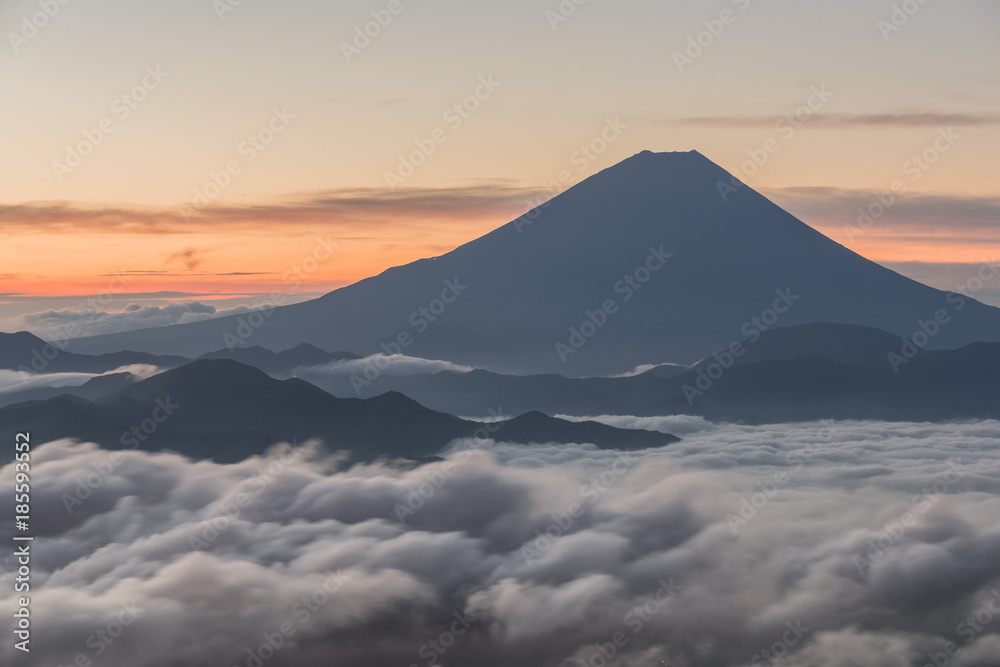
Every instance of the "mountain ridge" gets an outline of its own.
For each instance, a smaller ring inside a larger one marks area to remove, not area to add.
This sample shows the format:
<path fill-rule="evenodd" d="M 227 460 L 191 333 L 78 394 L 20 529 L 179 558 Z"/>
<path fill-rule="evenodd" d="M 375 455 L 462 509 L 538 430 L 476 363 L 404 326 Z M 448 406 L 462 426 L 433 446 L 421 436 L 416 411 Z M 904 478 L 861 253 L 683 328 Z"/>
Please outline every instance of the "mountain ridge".
<path fill-rule="evenodd" d="M 263 325 L 250 331 L 245 344 L 277 348 L 305 342 L 329 349 L 349 349 L 367 355 L 390 348 L 409 354 L 518 374 L 552 372 L 576 376 L 617 374 L 647 363 L 692 363 L 738 339 L 744 322 L 766 312 L 776 290 L 787 290 L 797 301 L 776 323 L 785 326 L 822 322 L 862 325 L 906 336 L 922 321 L 948 305 L 946 293 L 910 280 L 863 257 L 819 233 L 746 185 L 722 199 L 716 185 L 733 177 L 699 152 L 663 153 L 642 152 L 593 175 L 521 217 L 440 256 L 392 268 L 314 300 L 273 309 Z M 132 348 L 146 351 L 199 354 L 239 327 L 238 316 L 73 341 L 82 352 Z M 1000 340 L 1000 310 L 969 299 L 961 313 L 928 344 L 934 348 L 958 347 L 972 342 Z M 560 356 L 558 344 L 570 345 L 574 330 L 586 329 L 591 312 L 603 323 L 571 353 Z M 655 272 L 643 271 L 651 250 L 662 247 L 669 256 Z M 596 312 L 610 303 L 609 313 Z"/>
<path fill-rule="evenodd" d="M 455 439 L 476 437 L 485 425 L 431 409 L 398 392 L 388 392 L 369 398 L 338 398 L 299 378 L 276 380 L 263 371 L 232 360 L 203 359 L 150 377 L 92 401 L 67 394 L 0 407 L 0 436 L 13 440 L 17 425 L 31 424 L 33 440 L 40 443 L 64 437 L 96 441 L 107 448 L 171 449 L 196 458 L 236 461 L 262 452 L 273 443 L 321 439 L 329 449 L 349 451 L 353 461 L 366 461 L 384 457 L 421 458 L 434 455 Z M 628 449 L 663 446 L 679 440 L 668 434 L 613 428 L 594 422 L 571 422 L 542 415 L 522 420 L 511 419 L 510 431 L 515 442 L 588 442 L 598 446 Z M 505 421 L 496 428 L 502 433 Z"/>

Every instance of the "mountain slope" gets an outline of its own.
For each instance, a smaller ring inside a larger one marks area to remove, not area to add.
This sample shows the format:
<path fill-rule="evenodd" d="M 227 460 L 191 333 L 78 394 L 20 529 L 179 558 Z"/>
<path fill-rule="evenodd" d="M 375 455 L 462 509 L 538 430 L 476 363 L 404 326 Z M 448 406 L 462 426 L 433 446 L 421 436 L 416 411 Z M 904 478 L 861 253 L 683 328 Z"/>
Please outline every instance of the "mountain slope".
<path fill-rule="evenodd" d="M 201 355 L 198 359 L 231 359 L 254 367 L 274 376 L 288 376 L 295 368 L 346 360 L 359 359 L 359 355 L 347 352 L 327 352 L 314 346 L 302 343 L 293 348 L 277 352 L 258 346 L 252 346 L 218 350 Z"/>
<path fill-rule="evenodd" d="M 28 373 L 80 372 L 93 373 L 103 373 L 123 366 L 135 364 L 147 364 L 167 368 L 172 368 L 191 361 L 185 357 L 156 355 L 144 352 L 121 351 L 117 350 L 101 354 L 90 355 L 62 349 L 26 331 L 11 333 L 0 332 L 0 369 L 18 370 Z M 77 351 L 75 340 L 67 346 Z"/>
<path fill-rule="evenodd" d="M 627 446 L 622 446 L 622 433 L 620 429 L 595 422 L 584 422 L 566 423 L 538 412 L 532 411 L 501 423 L 497 430 L 491 436 L 493 440 L 525 444 L 551 441 L 562 442 L 566 440 L 591 443 L 601 447 L 627 449 L 637 449 L 661 447 L 680 440 L 676 436 L 650 431 L 635 431 L 630 434 Z"/>
<path fill-rule="evenodd" d="M 430 410 L 403 396 L 390 394 L 370 399 L 338 399 L 300 379 L 276 380 L 260 370 L 234 361 L 205 359 L 152 377 L 99 401 L 104 413 L 123 423 L 140 423 L 160 405 L 168 404 L 171 413 L 164 426 L 176 433 L 203 433 L 245 431 L 264 434 L 275 440 L 302 440 L 320 436 L 335 449 L 340 447 L 375 455 L 385 454 L 428 453 L 469 431 L 469 424 L 455 417 Z M 397 428 L 401 422 L 408 428 Z"/>
<path fill-rule="evenodd" d="M 85 354 L 58 347 L 29 332 L 22 331 L 14 333 L 0 333 L 0 369 L 17 370 L 29 373 L 80 372 L 102 373 L 133 364 L 146 364 L 166 368 L 175 368 L 191 362 L 190 358 L 172 355 L 156 355 L 144 352 L 121 350 L 100 354 Z M 328 352 L 312 345 L 303 343 L 277 353 L 259 346 L 225 348 L 208 352 L 198 357 L 204 359 L 231 359 L 260 369 L 275 375 L 288 375 L 294 369 L 299 367 L 360 358 L 357 354 L 349 352 Z M 77 349 L 77 341 L 73 341 L 65 347 Z"/>
<path fill-rule="evenodd" d="M 829 418 L 922 421 L 1000 417 L 1000 343 L 975 343 L 956 350 L 911 351 L 908 358 L 901 353 L 905 341 L 886 332 L 863 327 L 822 323 L 770 330 L 755 340 L 742 340 L 744 353 L 736 358 L 722 350 L 690 368 L 665 377 L 649 372 L 629 377 L 599 378 L 569 378 L 558 375 L 509 376 L 478 370 L 465 373 L 443 372 L 427 375 L 383 377 L 364 391 L 399 391 L 434 409 L 460 414 L 481 415 L 487 405 L 517 414 L 534 410 L 549 414 L 586 415 L 621 414 L 641 416 L 692 414 L 719 421 L 771 422 Z M 354 395 L 348 377 L 314 373 L 304 376 L 335 395 Z"/>
<path fill-rule="evenodd" d="M 476 416 L 486 415 L 490 409 L 501 410 L 506 414 L 519 414 L 531 411 L 582 416 L 606 414 L 651 414 L 655 400 L 662 397 L 670 388 L 663 378 L 650 374 L 619 378 L 569 378 L 556 374 L 519 376 L 497 374 L 482 369 L 464 373 L 446 371 L 432 374 L 383 377 L 364 389 L 362 398 L 386 391 L 400 392 L 431 408 L 454 414 Z M 320 373 L 305 373 L 304 378 L 336 396 L 355 396 L 348 376 L 327 376 Z M 676 412 L 695 412 L 684 399 L 675 403 Z"/>
<path fill-rule="evenodd" d="M 852 365 L 817 355 L 787 360 L 769 360 L 735 365 L 709 384 L 699 384 L 699 374 L 694 370 L 666 381 L 671 387 L 667 393 L 672 396 L 685 393 L 684 386 L 700 390 L 692 405 L 709 413 L 742 414 L 755 421 L 779 422 L 824 419 L 874 419 L 892 421 L 943 421 L 961 419 L 1000 419 L 1000 343 L 977 343 L 955 350 L 936 350 L 923 353 L 898 366 L 897 373 L 887 359 L 879 368 Z"/>
<path fill-rule="evenodd" d="M 405 353 L 514 373 L 556 372 L 572 376 L 620 374 L 641 364 L 671 362 L 691 363 L 748 335 L 755 317 L 780 326 L 824 322 L 856 324 L 906 336 L 944 307 L 953 320 L 931 340 L 931 347 L 950 348 L 978 341 L 1000 341 L 1000 310 L 966 299 L 948 301 L 946 294 L 896 274 L 831 241 L 745 185 L 723 199 L 718 184 L 731 182 L 730 174 L 696 152 L 655 154 L 645 151 L 589 178 L 530 214 L 444 255 L 398 267 L 311 301 L 275 309 L 264 326 L 250 331 L 246 343 L 280 349 L 303 341 L 329 349 L 349 349 L 366 354 L 393 347 L 403 335 Z M 87 352 L 133 349 L 159 353 L 201 354 L 215 347 L 223 334 L 238 334 L 239 318 L 220 319 L 81 340 L 74 343 Z M 571 330 L 590 330 L 588 311 L 598 323 L 589 338 Z M 595 313 L 607 304 L 610 314 Z"/>
<path fill-rule="evenodd" d="M 136 376 L 130 373 L 114 373 L 112 374 L 95 376 L 81 385 L 75 386 L 41 387 L 16 391 L 0 392 L 0 407 L 12 404 L 51 398 L 62 395 L 69 395 L 93 401 L 116 392 L 138 380 Z"/>
<path fill-rule="evenodd" d="M 899 353 L 902 343 L 901 337 L 878 329 L 848 324 L 835 324 L 823 322 L 789 327 L 776 327 L 760 333 L 755 339 L 751 338 L 742 340 L 742 353 L 733 358 L 734 364 L 745 364 L 763 361 L 779 361 L 811 356 L 822 356 L 839 363 L 877 370 L 886 369 L 889 353 Z M 715 356 L 710 356 L 694 367 L 707 367 L 718 361 Z M 668 377 L 674 377 L 680 373 L 673 373 Z M 724 351 L 719 351 L 719 356 L 724 355 Z"/>
<path fill-rule="evenodd" d="M 300 379 L 277 380 L 259 370 L 232 360 L 203 360 L 156 375 L 93 402 L 69 395 L 15 404 L 0 409 L 0 438 L 13 439 L 16 430 L 30 430 L 38 443 L 58 438 L 73 437 L 94 441 L 108 448 L 172 449 L 194 457 L 233 461 L 261 452 L 273 442 L 320 438 L 332 450 L 348 450 L 354 460 L 371 460 L 381 457 L 423 457 L 435 454 L 456 438 L 477 437 L 484 425 L 428 409 L 399 393 L 391 392 L 367 399 L 339 399 Z M 515 442 L 587 442 L 603 447 L 629 449 L 664 445 L 677 440 L 673 436 L 616 428 L 593 422 L 577 423 L 535 414 L 500 424 L 500 433 L 507 425 Z"/>

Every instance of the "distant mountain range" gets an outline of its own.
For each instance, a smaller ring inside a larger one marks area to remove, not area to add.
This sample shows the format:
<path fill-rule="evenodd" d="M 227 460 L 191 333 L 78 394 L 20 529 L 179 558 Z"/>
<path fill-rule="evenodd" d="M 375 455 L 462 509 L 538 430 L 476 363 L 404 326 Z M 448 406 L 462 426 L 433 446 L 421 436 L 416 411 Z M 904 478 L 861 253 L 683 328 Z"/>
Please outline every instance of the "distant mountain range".
<path fill-rule="evenodd" d="M 69 395 L 14 404 L 0 409 L 0 438 L 12 439 L 17 431 L 30 429 L 37 443 L 67 436 L 96 442 L 108 448 L 171 449 L 196 458 L 210 458 L 220 461 L 238 461 L 279 441 L 302 441 L 320 437 L 330 450 L 348 450 L 356 461 L 388 457 L 420 458 L 432 455 L 457 438 L 498 437 L 515 443 L 578 442 L 619 449 L 658 447 L 677 441 L 675 436 L 647 431 L 618 429 L 597 423 L 574 423 L 536 413 L 488 425 L 431 410 L 394 391 L 367 399 L 337 398 L 300 379 L 276 380 L 262 371 L 233 360 L 199 360 L 140 381 L 93 401 Z"/>
<path fill-rule="evenodd" d="M 77 343 L 69 342 L 64 350 L 28 332 L 0 333 L 0 369 L 42 373 L 72 372 L 91 373 L 105 373 L 128 365 L 145 364 L 165 369 L 174 368 L 192 362 L 191 358 L 174 355 L 158 355 L 141 352 L 125 351 L 95 355 L 74 352 Z M 312 345 L 301 343 L 280 353 L 257 346 L 237 347 L 212 351 L 201 355 L 200 359 L 229 359 L 253 366 L 273 375 L 289 375 L 296 368 L 346 360 L 357 359 L 361 356 L 350 352 L 327 352 Z"/>
<path fill-rule="evenodd" d="M 235 356 L 280 379 L 289 376 L 291 365 L 309 388 L 354 401 L 345 405 L 362 406 L 357 398 L 374 399 L 389 393 L 401 394 L 430 409 L 455 415 L 482 416 L 490 409 L 502 409 L 508 416 L 536 412 L 552 415 L 594 416 L 615 414 L 645 416 L 692 414 L 718 421 L 769 422 L 837 418 L 930 421 L 971 418 L 1000 418 L 1000 343 L 977 343 L 955 350 L 923 350 L 904 338 L 871 328 L 839 324 L 814 324 L 772 329 L 741 341 L 738 356 L 730 345 L 689 367 L 663 366 L 627 377 L 571 378 L 555 374 L 516 376 L 481 370 L 380 376 L 356 394 L 351 375 L 323 359 L 357 357 L 348 353 L 328 353 L 302 345 L 294 355 L 258 349 L 238 350 Z M 167 372 L 140 383 L 139 378 L 126 372 L 98 376 L 77 387 L 44 387 L 0 393 L 0 406 L 72 396 L 104 405 L 177 376 Z M 251 393 L 239 405 L 253 405 L 261 415 L 285 415 L 276 422 L 248 429 L 270 440 L 277 436 L 300 437 L 295 428 L 281 425 L 281 419 L 296 420 L 308 431 L 335 439 L 345 432 L 341 426 L 317 428 L 303 416 L 280 407 L 289 401 L 280 399 L 274 408 Z M 223 414 L 231 392 L 220 386 L 217 393 L 194 399 L 197 404 L 218 405 L 218 414 Z M 206 359 L 181 368 L 203 370 L 197 386 L 214 387 L 212 373 L 229 365 L 205 366 Z M 133 416 L 118 412 L 106 415 L 116 423 Z M 231 419 L 225 429 L 246 430 L 236 424 L 254 423 Z M 12 339 L 0 337 L 0 359 L 11 355 L 2 345 Z M 62 401 L 77 411 L 83 403 Z M 560 431 L 560 439 L 573 440 L 568 431 Z M 609 443 L 592 434 L 590 442 Z M 264 373 L 250 375 L 260 383 Z M 308 361 L 323 362 L 315 365 L 297 365 Z M 234 379 L 228 373 L 220 381 Z"/>
<path fill-rule="evenodd" d="M 65 351 L 27 332 L 0 335 L 0 438 L 28 428 L 38 441 L 69 436 L 115 448 L 172 449 L 191 456 L 231 462 L 262 451 L 274 442 L 318 439 L 362 462 L 382 457 L 420 458 L 433 455 L 451 442 L 486 432 L 494 439 L 517 443 L 582 442 L 618 449 L 657 447 L 677 440 L 670 435 L 556 418 L 566 416 L 693 414 L 717 421 L 770 422 L 824 419 L 941 420 L 1000 418 L 1000 311 L 963 295 L 941 292 L 898 275 L 844 248 L 777 207 L 696 152 L 656 154 L 645 151 L 592 177 L 530 213 L 445 255 L 397 267 L 317 299 L 272 310 L 262 323 L 238 316 L 71 341 Z M 427 373 L 425 360 L 452 362 L 479 370 Z M 514 416 L 488 424 L 473 419 L 491 410 Z M 42 374 L 19 387 L 10 373 Z M 401 356 L 419 358 L 393 369 Z"/>
<path fill-rule="evenodd" d="M 131 373 L 124 372 L 96 376 L 79 385 L 63 386 L 44 386 L 0 392 L 0 407 L 16 403 L 41 400 L 66 395 L 91 400 L 95 400 L 111 394 L 132 384 L 139 381 L 139 377 Z"/>
<path fill-rule="evenodd" d="M 432 408 L 457 414 L 478 415 L 484 405 L 502 405 L 513 411 L 539 410 L 546 413 L 585 416 L 613 414 L 647 416 L 691 413 L 715 420 L 758 423 L 832 418 L 922 421 L 970 418 L 1000 418 L 1000 343 L 976 343 L 957 350 L 924 351 L 889 333 L 855 325 L 815 324 L 771 330 L 740 342 L 742 353 L 734 356 L 728 346 L 685 370 L 657 368 L 631 377 L 593 378 L 569 378 L 559 375 L 504 375 L 481 370 L 464 373 L 442 372 L 429 375 L 382 376 L 363 392 L 399 391 Z M 336 395 L 354 395 L 350 377 L 307 369 L 304 376 Z"/>
<path fill-rule="evenodd" d="M 870 369 L 838 362 L 823 356 L 810 356 L 784 361 L 766 361 L 737 365 L 728 371 L 705 392 L 694 399 L 694 405 L 709 413 L 723 411 L 728 414 L 738 414 L 762 421 L 775 422 L 827 419 L 875 419 L 893 421 L 943 421 L 961 419 L 1000 418 L 1000 343 L 977 343 L 955 350 L 929 351 L 902 365 L 896 374 L 888 365 L 880 369 Z M 691 372 L 674 379 L 673 391 L 683 391 L 682 382 L 694 387 L 698 378 Z"/>
<path fill-rule="evenodd" d="M 76 347 L 74 343 L 58 347 L 29 332 L 24 331 L 13 333 L 0 333 L 0 369 L 17 370 L 29 373 L 60 373 L 64 372 L 103 373 L 128 365 L 139 364 L 148 364 L 166 368 L 170 368 L 190 362 L 189 358 L 173 355 L 156 355 L 142 352 L 118 351 L 94 355 L 75 352 L 67 348 Z"/>
<path fill-rule="evenodd" d="M 763 329 L 824 322 L 863 325 L 903 336 L 919 331 L 920 325 L 944 310 L 950 321 L 926 342 L 931 349 L 953 349 L 976 342 L 1000 342 L 1000 309 L 920 284 L 853 253 L 787 213 L 698 153 L 657 153 L 645 151 L 587 179 L 528 214 L 442 256 L 397 267 L 314 300 L 273 309 L 264 324 L 255 328 L 241 315 L 73 341 L 74 351 L 102 353 L 126 349 L 191 357 L 217 349 L 224 335 L 246 344 L 282 350 L 304 342 L 326 349 L 348 349 L 365 355 L 385 351 L 444 360 L 510 374 L 556 373 L 574 377 L 620 374 L 644 364 L 691 363 Z"/>
<path fill-rule="evenodd" d="M 360 355 L 350 352 L 339 351 L 328 352 L 312 345 L 302 343 L 281 352 L 276 352 L 257 346 L 240 347 L 219 350 L 201 355 L 198 359 L 226 359 L 236 361 L 259 369 L 271 375 L 288 377 L 297 368 L 324 364 L 336 361 L 360 359 Z"/>

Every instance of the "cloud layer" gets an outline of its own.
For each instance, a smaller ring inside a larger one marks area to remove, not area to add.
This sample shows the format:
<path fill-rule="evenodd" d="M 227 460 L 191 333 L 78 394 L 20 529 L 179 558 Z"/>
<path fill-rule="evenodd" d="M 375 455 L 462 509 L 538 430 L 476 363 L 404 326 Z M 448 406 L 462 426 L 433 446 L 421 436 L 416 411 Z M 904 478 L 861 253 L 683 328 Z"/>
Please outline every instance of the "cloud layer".
<path fill-rule="evenodd" d="M 87 308 L 52 309 L 24 315 L 18 319 L 18 327 L 32 332 L 44 338 L 66 339 L 68 332 L 72 332 L 74 338 L 106 334 L 185 323 L 250 312 L 251 308 L 247 306 L 239 306 L 229 309 L 219 309 L 215 306 L 198 301 L 168 303 L 164 305 L 156 305 L 132 303 L 119 310 L 98 310 Z"/>
<path fill-rule="evenodd" d="M 1000 615 L 989 611 L 994 589 L 1000 588 L 1000 462 L 998 421 L 944 425 L 843 422 L 752 427 L 711 425 L 691 416 L 650 419 L 604 417 L 610 423 L 684 433 L 684 441 L 667 448 L 622 455 L 585 446 L 525 447 L 486 442 L 489 451 L 463 451 L 460 442 L 448 461 L 416 467 L 381 464 L 345 469 L 312 445 L 232 465 L 189 461 L 173 454 L 121 453 L 120 458 L 89 444 L 59 442 L 34 446 L 32 475 L 35 531 L 32 589 L 33 662 L 69 665 L 79 654 L 107 666 L 296 665 L 547 665 L 765 665 L 778 654 L 792 667 L 874 667 L 922 665 L 953 641 L 955 667 L 993 666 L 1000 642 Z M 0 641 L 5 658 L 12 654 L 9 632 Z M 0 599 L 10 608 L 13 594 L 5 584 Z M 8 484 L 14 471 L 8 464 L 0 476 Z"/>
<path fill-rule="evenodd" d="M 907 194 L 896 199 L 872 225 L 875 230 L 889 228 L 928 240 L 939 239 L 943 236 L 950 242 L 964 242 L 980 244 L 996 243 L 1000 238 L 1000 197 L 989 197 Z M 799 187 L 763 191 L 767 195 L 805 221 L 840 224 L 857 222 L 859 208 L 866 210 L 885 196 L 884 192 L 818 187 Z"/>
<path fill-rule="evenodd" d="M 46 387 L 73 387 L 81 385 L 97 375 L 90 373 L 53 373 L 41 375 L 31 375 L 23 374 L 16 370 L 0 369 L 0 393 L 8 393 L 20 391 L 27 389 L 34 389 Z"/>
<path fill-rule="evenodd" d="M 462 220 L 470 217 L 502 213 L 514 218 L 534 206 L 532 202 L 545 192 L 541 189 L 521 187 L 504 180 L 489 180 L 481 184 L 450 188 L 400 188 L 394 191 L 381 188 L 359 188 L 317 192 L 269 204 L 251 205 L 213 205 L 200 208 L 190 206 L 168 209 L 100 207 L 86 206 L 72 202 L 35 202 L 13 205 L 0 205 L 0 222 L 10 234 L 31 231 L 171 234 L 215 230 L 222 226 L 230 230 L 250 228 L 260 224 L 280 225 L 286 229 L 299 225 L 321 222 L 328 227 L 345 226 L 353 232 L 364 226 L 406 225 L 428 217 Z M 173 259 L 185 260 L 183 254 Z"/>
<path fill-rule="evenodd" d="M 428 359 L 398 354 L 389 355 L 376 354 L 359 359 L 331 362 L 327 364 L 308 367 L 300 370 L 300 376 L 305 377 L 315 375 L 329 377 L 358 375 L 362 377 L 367 369 L 377 369 L 380 375 L 393 376 L 404 376 L 435 373 L 446 371 L 464 373 L 471 371 L 472 367 L 441 360 Z"/>
<path fill-rule="evenodd" d="M 895 127 L 999 126 L 1000 114 L 988 113 L 899 112 L 895 113 L 816 113 L 811 115 L 809 121 L 811 126 L 828 128 L 849 129 L 860 127 L 888 128 Z M 675 122 L 682 124 L 724 128 L 763 127 L 773 127 L 780 117 L 746 115 L 748 116 L 705 116 L 682 118 Z"/>

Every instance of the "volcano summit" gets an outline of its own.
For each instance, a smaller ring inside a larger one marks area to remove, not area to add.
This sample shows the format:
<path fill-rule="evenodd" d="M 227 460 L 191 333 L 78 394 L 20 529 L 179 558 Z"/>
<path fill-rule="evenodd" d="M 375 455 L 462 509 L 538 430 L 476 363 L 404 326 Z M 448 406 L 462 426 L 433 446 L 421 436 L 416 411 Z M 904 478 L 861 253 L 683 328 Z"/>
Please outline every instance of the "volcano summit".
<path fill-rule="evenodd" d="M 245 344 L 283 350 L 301 343 L 368 354 L 390 350 L 510 373 L 555 372 L 576 377 L 627 372 L 640 364 L 691 363 L 744 337 L 753 320 L 773 310 L 777 294 L 788 304 L 774 324 L 781 327 L 822 322 L 863 325 L 907 337 L 943 308 L 951 315 L 926 347 L 953 348 L 977 341 L 1000 341 L 1000 309 L 925 286 L 868 260 L 824 236 L 747 186 L 720 193 L 720 184 L 732 184 L 733 176 L 697 152 L 656 153 L 644 151 L 592 176 L 528 214 L 446 254 L 397 267 L 311 301 L 273 309 Z M 207 321 L 75 340 L 76 351 L 94 353 L 126 349 L 162 354 L 197 355 L 220 348 L 240 324 L 234 316 Z"/>

